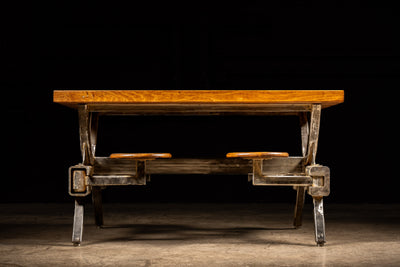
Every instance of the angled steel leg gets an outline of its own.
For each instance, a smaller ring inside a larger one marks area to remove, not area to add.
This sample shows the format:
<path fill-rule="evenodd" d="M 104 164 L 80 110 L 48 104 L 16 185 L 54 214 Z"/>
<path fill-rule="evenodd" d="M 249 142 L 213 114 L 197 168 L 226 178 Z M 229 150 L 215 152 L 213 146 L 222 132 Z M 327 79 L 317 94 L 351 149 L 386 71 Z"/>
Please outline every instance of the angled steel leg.
<path fill-rule="evenodd" d="M 79 246 L 82 240 L 83 227 L 84 211 L 84 207 L 83 200 L 78 198 L 75 199 L 74 219 L 73 225 L 72 242 L 74 246 Z"/>
<path fill-rule="evenodd" d="M 330 192 L 330 172 L 328 167 L 316 164 L 316 158 L 319 134 L 321 112 L 322 106 L 319 104 L 313 104 L 310 116 L 310 123 L 308 123 L 308 119 L 305 114 L 300 114 L 300 121 L 302 129 L 302 146 L 303 156 L 305 156 L 306 173 L 313 178 L 313 185 L 308 188 L 308 192 L 313 198 L 314 210 L 315 240 L 318 246 L 322 246 L 326 243 L 325 232 L 325 225 L 323 203 L 323 196 L 328 196 Z M 308 133 L 308 141 L 306 136 Z"/>
<path fill-rule="evenodd" d="M 70 195 L 75 196 L 75 202 L 74 217 L 72 239 L 73 246 L 80 246 L 82 240 L 84 213 L 84 201 L 83 197 L 89 194 L 91 190 L 91 186 L 87 184 L 87 180 L 90 178 L 92 171 L 91 171 L 93 167 L 97 136 L 98 115 L 97 113 L 89 112 L 87 105 L 78 105 L 79 129 L 80 143 L 82 158 L 82 164 L 77 165 L 70 168 Z M 94 195 L 95 203 L 101 203 L 101 199 L 98 198 L 99 194 L 96 192 Z M 97 205 L 96 211 L 99 205 Z"/>
<path fill-rule="evenodd" d="M 316 164 L 316 158 L 318 142 L 320 125 L 321 111 L 322 108 L 320 104 L 314 104 L 312 107 L 311 116 L 311 120 L 309 126 L 309 130 L 308 147 L 306 157 L 306 165 L 310 164 L 312 165 Z"/>
<path fill-rule="evenodd" d="M 325 236 L 325 224 L 324 215 L 323 202 L 323 198 L 321 197 L 313 197 L 314 209 L 314 213 L 315 233 L 315 240 L 318 246 L 322 246 L 324 245 L 326 241 Z"/>
<path fill-rule="evenodd" d="M 87 105 L 78 105 L 79 128 L 80 142 L 82 158 L 82 164 L 87 165 L 93 166 L 94 162 L 94 158 L 96 145 L 96 133 L 98 119 L 98 115 L 94 113 L 89 112 Z"/>
<path fill-rule="evenodd" d="M 95 186 L 93 186 L 92 189 L 92 202 L 94 207 L 95 223 L 98 227 L 104 226 L 103 225 L 103 215 L 102 200 L 102 196 L 101 187 Z"/>
<path fill-rule="evenodd" d="M 297 191 L 296 203 L 295 207 L 294 218 L 293 224 L 295 228 L 300 228 L 302 224 L 302 217 L 304 204 L 305 198 L 305 187 L 299 186 L 298 186 L 296 191 Z"/>
<path fill-rule="evenodd" d="M 323 196 L 328 196 L 330 192 L 330 171 L 328 167 L 320 165 L 312 165 L 306 167 L 306 173 L 313 177 L 313 185 L 307 189 L 309 193 L 313 198 L 314 210 L 315 237 L 315 240 L 318 246 L 323 246 L 326 241 L 325 232 L 325 221 L 324 217 Z"/>

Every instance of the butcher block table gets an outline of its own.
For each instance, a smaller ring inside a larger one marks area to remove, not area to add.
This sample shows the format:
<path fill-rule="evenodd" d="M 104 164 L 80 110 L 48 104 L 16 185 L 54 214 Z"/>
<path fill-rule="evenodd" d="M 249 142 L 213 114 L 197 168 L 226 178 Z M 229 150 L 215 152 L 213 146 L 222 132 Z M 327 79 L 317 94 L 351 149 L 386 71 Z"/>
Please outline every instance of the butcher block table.
<path fill-rule="evenodd" d="M 293 224 L 297 229 L 302 223 L 302 213 L 306 191 L 313 199 L 314 209 L 315 239 L 318 246 L 325 244 L 325 225 L 323 207 L 323 197 L 330 194 L 330 171 L 328 167 L 317 164 L 316 159 L 321 113 L 322 109 L 344 102 L 344 91 L 340 90 L 54 90 L 54 102 L 73 108 L 78 111 L 80 140 L 82 162 L 68 169 L 69 194 L 75 198 L 75 205 L 72 240 L 74 245 L 80 245 L 82 240 L 85 197 L 91 194 L 95 213 L 95 222 L 99 227 L 103 225 L 101 190 L 109 186 L 136 185 L 145 185 L 152 174 L 231 174 L 247 176 L 254 186 L 292 186 L 297 192 Z M 301 136 L 302 156 L 289 156 L 287 152 L 273 151 L 227 151 L 226 158 L 204 159 L 199 158 L 175 159 L 168 151 L 161 153 L 126 151 L 127 153 L 114 153 L 107 157 L 95 157 L 98 122 L 99 115 L 242 115 L 246 116 L 287 115 L 299 116 Z"/>

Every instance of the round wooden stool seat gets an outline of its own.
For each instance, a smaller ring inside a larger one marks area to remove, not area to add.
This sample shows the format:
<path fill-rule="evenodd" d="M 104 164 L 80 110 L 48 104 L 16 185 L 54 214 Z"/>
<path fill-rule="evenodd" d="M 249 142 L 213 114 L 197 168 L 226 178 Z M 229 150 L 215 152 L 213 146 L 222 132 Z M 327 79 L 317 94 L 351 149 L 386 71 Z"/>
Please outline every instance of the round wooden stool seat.
<path fill-rule="evenodd" d="M 226 155 L 227 158 L 236 158 L 255 159 L 269 159 L 277 157 L 287 157 L 290 155 L 286 152 L 231 152 Z"/>
<path fill-rule="evenodd" d="M 123 159 L 143 160 L 149 160 L 163 158 L 170 158 L 173 156 L 169 153 L 114 153 L 110 155 L 110 158 Z"/>

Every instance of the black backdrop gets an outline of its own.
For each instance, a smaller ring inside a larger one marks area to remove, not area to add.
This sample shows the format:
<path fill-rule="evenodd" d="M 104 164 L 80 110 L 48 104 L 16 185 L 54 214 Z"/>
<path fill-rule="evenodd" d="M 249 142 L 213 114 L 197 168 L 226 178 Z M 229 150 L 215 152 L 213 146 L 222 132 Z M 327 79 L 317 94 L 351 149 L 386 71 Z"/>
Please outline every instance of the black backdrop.
<path fill-rule="evenodd" d="M 398 177 L 396 156 L 398 152 L 397 104 L 399 80 L 399 44 L 395 38 L 399 34 L 393 9 L 369 6 L 334 4 L 317 8 L 298 1 L 296 5 L 275 7 L 257 5 L 231 6 L 182 6 L 158 5 L 123 7 L 99 6 L 33 6 L 24 11 L 20 10 L 2 25 L 2 104 L 5 108 L 2 123 L 4 153 L 0 202 L 40 201 L 72 201 L 67 192 L 67 167 L 80 162 L 79 140 L 76 110 L 52 103 L 52 90 L 58 89 L 345 89 L 345 103 L 323 110 L 317 161 L 331 168 L 331 195 L 327 198 L 332 202 L 398 202 Z M 105 156 L 113 152 L 132 152 L 153 151 L 170 152 L 176 157 L 223 157 L 228 151 L 263 150 L 287 151 L 293 155 L 300 154 L 300 138 L 297 119 L 293 117 L 278 118 L 270 117 L 127 117 L 121 118 L 105 117 L 100 119 L 98 155 Z M 105 201 L 294 201 L 295 192 L 289 188 L 267 187 L 252 187 L 242 176 L 154 176 L 150 185 L 143 187 L 116 188 L 105 190 Z"/>

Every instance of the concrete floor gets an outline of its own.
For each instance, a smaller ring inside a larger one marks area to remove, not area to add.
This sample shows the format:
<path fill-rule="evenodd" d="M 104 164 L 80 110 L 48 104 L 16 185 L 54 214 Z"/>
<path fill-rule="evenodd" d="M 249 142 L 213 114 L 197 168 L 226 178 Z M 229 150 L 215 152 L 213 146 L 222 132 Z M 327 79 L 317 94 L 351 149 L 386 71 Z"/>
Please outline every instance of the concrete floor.
<path fill-rule="evenodd" d="M 0 204 L 0 266 L 193 266 L 400 266 L 400 205 L 335 205 L 325 202 L 325 209 L 328 244 L 324 247 L 316 247 L 314 242 L 311 204 L 306 204 L 303 227 L 297 230 L 291 228 L 293 204 L 172 204 L 168 203 L 156 204 L 106 204 L 104 208 L 106 228 L 99 229 L 94 226 L 92 206 L 88 204 L 85 216 L 85 227 L 82 247 L 72 247 L 71 241 L 73 204 Z"/>

